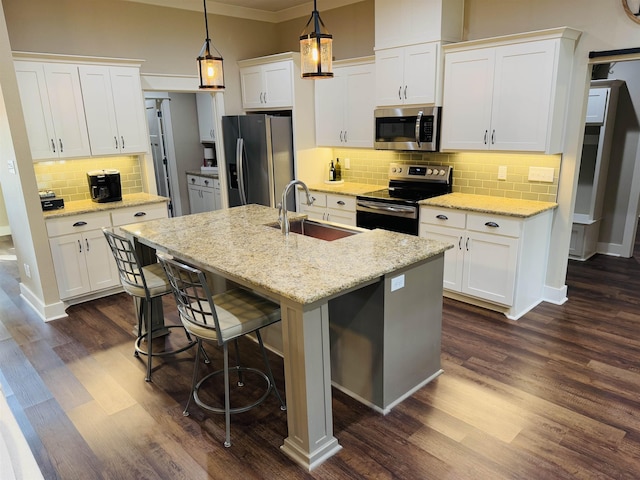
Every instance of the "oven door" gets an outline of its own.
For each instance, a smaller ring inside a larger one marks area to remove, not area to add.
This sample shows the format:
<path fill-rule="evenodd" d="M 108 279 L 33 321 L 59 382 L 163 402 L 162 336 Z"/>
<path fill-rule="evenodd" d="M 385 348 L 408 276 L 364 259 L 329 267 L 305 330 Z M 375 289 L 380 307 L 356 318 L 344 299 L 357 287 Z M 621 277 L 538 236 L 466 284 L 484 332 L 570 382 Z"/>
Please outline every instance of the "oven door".
<path fill-rule="evenodd" d="M 356 215 L 357 226 L 362 228 L 373 229 L 378 228 L 414 235 L 418 235 L 419 222 L 418 217 L 418 206 L 406 205 L 401 205 L 380 201 L 357 198 Z"/>

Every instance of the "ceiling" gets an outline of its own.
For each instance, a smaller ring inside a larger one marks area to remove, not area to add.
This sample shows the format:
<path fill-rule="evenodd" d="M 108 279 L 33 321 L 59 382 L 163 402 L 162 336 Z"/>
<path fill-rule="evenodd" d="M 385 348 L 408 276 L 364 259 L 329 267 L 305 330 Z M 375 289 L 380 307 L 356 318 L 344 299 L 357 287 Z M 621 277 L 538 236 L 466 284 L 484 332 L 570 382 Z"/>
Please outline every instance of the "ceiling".
<path fill-rule="evenodd" d="M 313 8 L 313 1 L 305 0 L 206 0 L 208 14 L 216 14 L 271 22 L 275 23 L 310 15 Z M 124 0 L 133 2 L 142 3 L 166 7 L 197 11 L 203 11 L 203 0 Z M 363 0 L 319 0 L 316 5 L 319 11 L 331 9 L 358 2 Z"/>

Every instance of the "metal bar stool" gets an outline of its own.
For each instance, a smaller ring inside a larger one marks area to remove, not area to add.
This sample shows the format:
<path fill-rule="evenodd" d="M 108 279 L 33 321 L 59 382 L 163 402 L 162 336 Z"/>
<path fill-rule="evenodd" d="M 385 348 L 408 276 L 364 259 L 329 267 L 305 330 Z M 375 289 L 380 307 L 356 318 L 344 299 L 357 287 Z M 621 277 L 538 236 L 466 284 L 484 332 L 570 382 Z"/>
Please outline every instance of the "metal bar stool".
<path fill-rule="evenodd" d="M 286 410 L 286 406 L 275 385 L 272 372 L 260 333 L 260 329 L 281 320 L 280 306 L 245 289 L 235 288 L 213 296 L 202 271 L 178 262 L 166 255 L 159 253 L 157 257 L 164 268 L 176 300 L 180 317 L 186 330 L 196 338 L 199 346 L 196 356 L 190 395 L 183 413 L 185 417 L 189 415 L 188 409 L 192 398 L 197 405 L 213 413 L 225 413 L 226 433 L 224 447 L 231 447 L 230 432 L 230 415 L 247 411 L 262 403 L 272 390 L 281 404 L 281 410 Z M 242 372 L 252 372 L 265 380 L 265 390 L 261 397 L 249 405 L 230 407 L 229 370 L 234 370 L 238 375 L 238 387 L 244 386 Z M 236 366 L 229 368 L 228 344 L 233 341 L 238 355 L 238 338 L 254 332 L 257 338 L 265 365 L 266 373 L 254 368 L 241 366 L 237 357 Z M 224 363 L 223 369 L 211 373 L 198 380 L 199 372 L 199 354 L 202 343 L 209 341 L 223 347 Z M 199 393 L 202 386 L 210 378 L 221 373 L 224 375 L 225 405 L 221 408 L 208 404 L 201 400 Z"/>
<path fill-rule="evenodd" d="M 145 381 L 150 382 L 152 371 L 152 358 L 178 354 L 198 344 L 192 339 L 188 331 L 181 325 L 164 325 L 153 327 L 153 300 L 171 292 L 171 288 L 162 266 L 158 263 L 142 266 L 134 247 L 130 240 L 113 232 L 111 229 L 103 228 L 103 232 L 107 240 L 115 259 L 123 289 L 137 301 L 138 336 L 135 343 L 134 355 L 138 358 L 140 354 L 147 356 L 147 368 Z M 175 328 L 179 328 L 186 334 L 187 344 L 173 349 L 153 352 L 153 333 L 162 330 L 168 331 Z M 142 342 L 146 340 L 147 345 L 146 350 L 142 347 Z M 205 360 L 208 364 L 208 359 L 205 353 Z"/>

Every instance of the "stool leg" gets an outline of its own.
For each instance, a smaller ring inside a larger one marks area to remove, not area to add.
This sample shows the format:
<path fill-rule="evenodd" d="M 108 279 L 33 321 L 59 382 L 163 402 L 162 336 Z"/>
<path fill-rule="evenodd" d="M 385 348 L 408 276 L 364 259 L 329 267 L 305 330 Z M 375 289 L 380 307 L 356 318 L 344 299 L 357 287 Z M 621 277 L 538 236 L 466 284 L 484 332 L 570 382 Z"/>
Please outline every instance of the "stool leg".
<path fill-rule="evenodd" d="M 138 323 L 137 332 L 138 338 L 136 341 L 136 343 L 143 333 L 143 321 L 144 315 L 143 302 L 141 299 L 137 299 L 137 297 L 132 297 L 134 305 L 134 309 L 136 310 Z M 139 352 L 134 348 L 134 357 L 139 357 Z"/>
<path fill-rule="evenodd" d="M 184 416 L 189 416 L 189 411 L 188 411 L 190 403 L 194 396 L 195 388 L 197 382 L 199 371 L 199 365 L 200 353 L 204 351 L 202 344 L 202 340 L 198 338 L 197 343 L 198 343 L 195 357 L 193 374 L 192 379 L 192 383 L 189 397 L 185 406 L 183 413 Z"/>
<path fill-rule="evenodd" d="M 230 435 L 230 399 L 229 376 L 228 346 L 227 342 L 223 344 L 224 358 L 224 377 L 225 399 L 225 412 L 226 434 L 226 438 L 224 444 L 227 448 L 231 446 Z"/>
<path fill-rule="evenodd" d="M 259 330 L 256 330 L 256 336 L 259 342 L 268 377 L 275 394 L 281 405 L 280 409 L 283 411 L 287 410 L 286 404 L 282 398 L 276 386 L 275 382 L 267 355 L 260 332 Z"/>
<path fill-rule="evenodd" d="M 144 309 L 146 322 L 146 327 L 147 349 L 147 375 L 144 381 L 151 382 L 152 356 L 152 322 L 151 301 L 145 298 L 141 300 L 145 305 Z"/>
<path fill-rule="evenodd" d="M 240 368 L 241 365 L 240 360 L 240 352 L 237 337 L 234 341 L 235 345 L 236 357 L 236 370 L 238 374 L 238 381 L 237 385 L 241 387 L 244 386 L 243 375 L 242 371 Z"/>

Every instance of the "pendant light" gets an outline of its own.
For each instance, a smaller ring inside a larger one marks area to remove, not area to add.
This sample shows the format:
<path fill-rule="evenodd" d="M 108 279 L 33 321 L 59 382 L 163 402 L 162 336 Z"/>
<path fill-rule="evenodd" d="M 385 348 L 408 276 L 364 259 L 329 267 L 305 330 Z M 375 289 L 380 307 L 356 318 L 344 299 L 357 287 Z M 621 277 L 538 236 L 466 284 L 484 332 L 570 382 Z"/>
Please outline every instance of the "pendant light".
<path fill-rule="evenodd" d="M 316 7 L 316 0 L 314 0 L 314 9 L 300 37 L 301 68 L 302 78 L 312 79 L 333 78 L 332 65 L 332 35 L 327 30 L 320 17 Z"/>
<path fill-rule="evenodd" d="M 200 82 L 199 89 L 222 90 L 225 88 L 224 83 L 223 60 L 219 52 L 213 47 L 217 56 L 211 55 L 211 41 L 209 36 L 207 12 L 206 7 L 206 0 L 203 0 L 204 6 L 205 25 L 206 31 L 206 38 L 197 60 Z"/>

